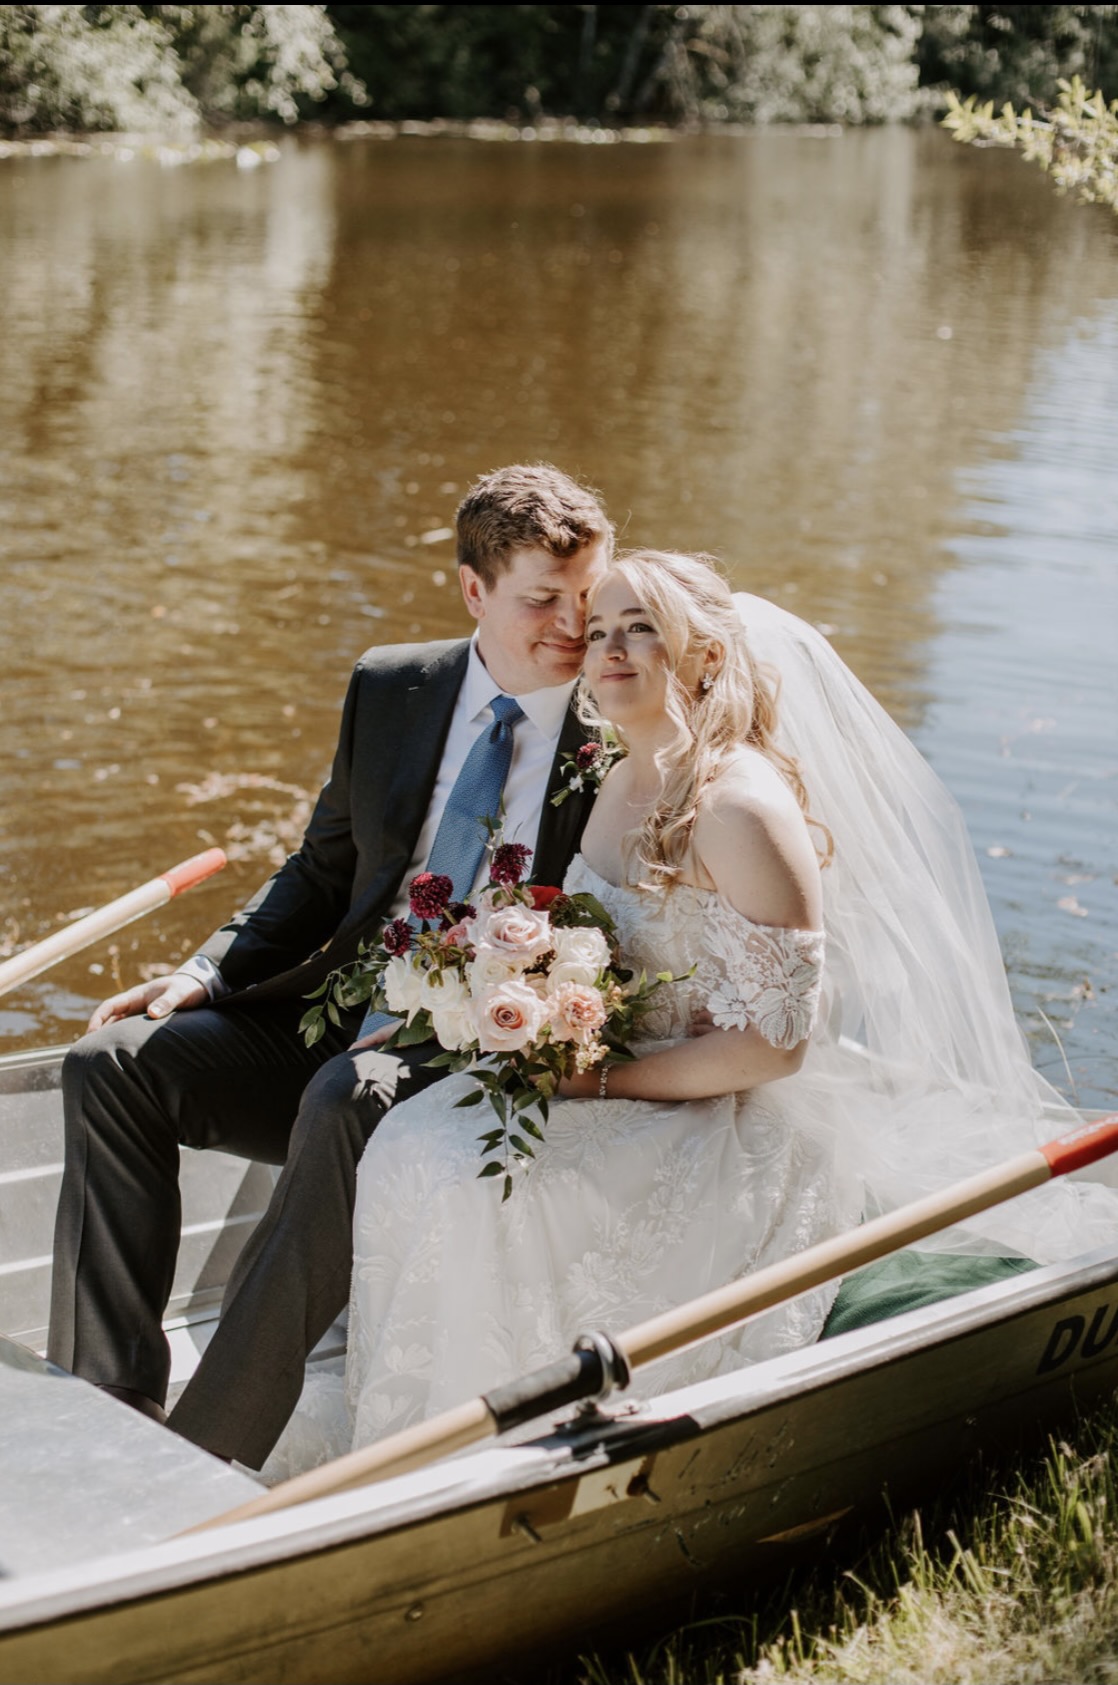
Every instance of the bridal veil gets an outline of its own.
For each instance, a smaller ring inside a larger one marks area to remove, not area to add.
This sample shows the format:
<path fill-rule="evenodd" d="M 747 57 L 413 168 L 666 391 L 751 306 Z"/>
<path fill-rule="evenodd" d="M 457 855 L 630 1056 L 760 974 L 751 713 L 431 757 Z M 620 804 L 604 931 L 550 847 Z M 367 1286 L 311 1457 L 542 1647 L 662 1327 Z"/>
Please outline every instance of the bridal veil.
<path fill-rule="evenodd" d="M 991 912 L 960 809 L 929 765 L 816 629 L 764 599 L 740 593 L 734 598 L 752 653 L 779 682 L 779 744 L 799 760 L 812 815 L 829 827 L 835 856 L 823 873 L 827 966 L 824 1006 L 805 1065 L 795 1078 L 797 1119 L 813 1133 L 831 1139 L 847 1207 L 869 1216 L 929 1193 L 1076 1126 L 1080 1117 L 1035 1070 L 1017 1024 Z M 1016 1199 L 920 1244 L 925 1250 L 1013 1253 L 1049 1263 L 1114 1242 L 1118 1194 L 1097 1184 L 1060 1182 Z"/>

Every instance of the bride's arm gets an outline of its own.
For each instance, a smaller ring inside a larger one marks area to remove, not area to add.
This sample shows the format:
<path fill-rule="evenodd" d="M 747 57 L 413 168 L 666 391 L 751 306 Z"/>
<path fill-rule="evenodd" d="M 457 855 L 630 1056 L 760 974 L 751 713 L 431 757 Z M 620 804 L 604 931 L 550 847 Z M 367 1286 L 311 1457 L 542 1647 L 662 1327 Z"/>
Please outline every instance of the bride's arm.
<path fill-rule="evenodd" d="M 822 927 L 822 905 L 818 863 L 804 819 L 786 787 L 747 777 L 721 780 L 696 821 L 693 843 L 697 881 L 716 890 L 752 923 L 789 930 L 816 931 Z M 792 1074 L 801 1064 L 809 1041 L 806 1035 L 791 1047 L 772 1044 L 753 1023 L 743 1029 L 719 1029 L 703 1022 L 692 1040 L 610 1068 L 606 1085 L 609 1097 L 673 1101 L 708 1097 L 747 1089 Z M 598 1097 L 600 1068 L 565 1081 L 560 1092 L 573 1097 Z"/>

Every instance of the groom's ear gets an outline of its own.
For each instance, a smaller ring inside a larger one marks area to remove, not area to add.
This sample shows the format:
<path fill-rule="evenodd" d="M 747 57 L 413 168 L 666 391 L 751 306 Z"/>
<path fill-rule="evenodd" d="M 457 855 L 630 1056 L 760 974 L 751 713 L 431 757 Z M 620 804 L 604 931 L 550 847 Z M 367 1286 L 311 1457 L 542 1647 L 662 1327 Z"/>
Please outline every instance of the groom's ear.
<path fill-rule="evenodd" d="M 460 587 L 467 610 L 474 619 L 480 621 L 485 615 L 485 586 L 479 575 L 467 564 L 461 564 L 459 568 Z"/>

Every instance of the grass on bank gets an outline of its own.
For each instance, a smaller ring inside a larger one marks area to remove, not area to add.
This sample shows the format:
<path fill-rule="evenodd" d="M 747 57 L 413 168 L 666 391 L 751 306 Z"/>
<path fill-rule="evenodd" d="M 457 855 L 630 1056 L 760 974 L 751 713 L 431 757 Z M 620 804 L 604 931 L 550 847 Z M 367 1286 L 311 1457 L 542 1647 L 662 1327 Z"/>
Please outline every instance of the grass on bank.
<path fill-rule="evenodd" d="M 643 1649 L 621 1656 L 586 1656 L 566 1675 L 567 1685 L 791 1685 L 842 1681 L 849 1685 L 1014 1685 L 1054 1681 L 1098 1685 L 1118 1683 L 1118 1511 L 1115 1470 L 1118 1459 L 1118 1411 L 1111 1408 L 1081 1422 L 1071 1441 L 1051 1441 L 1048 1451 L 996 1476 L 975 1472 L 949 1494 L 903 1518 L 869 1543 L 837 1542 L 826 1561 L 764 1595 L 724 1596 L 716 1610 Z M 726 1613 L 736 1605 L 749 1614 Z"/>

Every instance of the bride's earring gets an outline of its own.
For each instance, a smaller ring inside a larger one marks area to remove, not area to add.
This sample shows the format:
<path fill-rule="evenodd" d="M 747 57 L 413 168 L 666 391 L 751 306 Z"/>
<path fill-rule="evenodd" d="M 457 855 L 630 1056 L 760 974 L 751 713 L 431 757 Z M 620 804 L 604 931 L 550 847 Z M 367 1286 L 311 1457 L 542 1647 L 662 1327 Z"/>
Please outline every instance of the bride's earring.
<path fill-rule="evenodd" d="M 700 681 L 700 687 L 704 695 L 710 691 L 714 682 L 713 677 L 709 674 L 705 674 Z"/>

